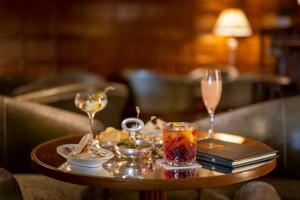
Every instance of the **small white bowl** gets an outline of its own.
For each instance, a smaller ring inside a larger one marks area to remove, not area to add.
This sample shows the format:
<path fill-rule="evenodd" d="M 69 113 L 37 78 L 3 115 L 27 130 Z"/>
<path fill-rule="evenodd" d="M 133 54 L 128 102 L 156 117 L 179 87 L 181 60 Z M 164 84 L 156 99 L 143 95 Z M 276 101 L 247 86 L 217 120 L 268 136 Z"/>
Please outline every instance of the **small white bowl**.
<path fill-rule="evenodd" d="M 85 167 L 97 167 L 102 166 L 102 164 L 111 158 L 114 157 L 114 154 L 110 151 L 106 149 L 102 149 L 105 153 L 106 151 L 106 155 L 102 157 L 74 157 L 69 155 L 71 151 L 75 148 L 77 144 L 64 144 L 66 145 L 61 145 L 57 147 L 57 153 L 63 157 L 66 158 L 69 163 L 74 164 Z"/>

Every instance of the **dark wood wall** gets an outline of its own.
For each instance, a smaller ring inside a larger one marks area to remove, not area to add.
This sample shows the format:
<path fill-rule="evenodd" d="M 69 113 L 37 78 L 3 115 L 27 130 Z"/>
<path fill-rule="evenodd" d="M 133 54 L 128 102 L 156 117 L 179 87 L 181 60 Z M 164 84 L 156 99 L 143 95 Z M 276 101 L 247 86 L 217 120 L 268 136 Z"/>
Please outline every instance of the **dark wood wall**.
<path fill-rule="evenodd" d="M 225 64 L 227 60 L 226 38 L 212 36 L 211 31 L 214 23 L 221 10 L 228 7 L 241 7 L 247 14 L 255 34 L 251 37 L 239 39 L 239 44 L 237 64 L 240 71 L 259 71 L 259 38 L 257 34 L 261 28 L 277 14 L 279 9 L 283 4 L 290 8 L 295 9 L 292 0 L 287 1 L 279 0 L 184 0 L 52 0 L 0 0 L 0 75 L 14 74 L 29 75 L 38 75 L 66 68 L 74 68 L 78 67 L 97 72 L 105 77 L 110 76 L 128 68 L 146 68 L 175 74 L 186 73 L 199 65 L 218 64 Z"/>

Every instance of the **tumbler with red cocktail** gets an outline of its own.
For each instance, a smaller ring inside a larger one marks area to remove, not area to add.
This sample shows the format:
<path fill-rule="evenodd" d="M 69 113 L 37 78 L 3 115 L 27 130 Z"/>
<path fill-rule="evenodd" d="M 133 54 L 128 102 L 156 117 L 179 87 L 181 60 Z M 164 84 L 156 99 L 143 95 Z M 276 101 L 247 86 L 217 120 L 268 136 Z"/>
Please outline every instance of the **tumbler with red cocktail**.
<path fill-rule="evenodd" d="M 163 143 L 164 161 L 168 164 L 174 166 L 182 166 L 191 165 L 195 162 L 196 158 L 197 135 L 196 131 L 194 127 L 191 123 L 183 122 L 172 122 L 165 124 L 163 131 Z"/>

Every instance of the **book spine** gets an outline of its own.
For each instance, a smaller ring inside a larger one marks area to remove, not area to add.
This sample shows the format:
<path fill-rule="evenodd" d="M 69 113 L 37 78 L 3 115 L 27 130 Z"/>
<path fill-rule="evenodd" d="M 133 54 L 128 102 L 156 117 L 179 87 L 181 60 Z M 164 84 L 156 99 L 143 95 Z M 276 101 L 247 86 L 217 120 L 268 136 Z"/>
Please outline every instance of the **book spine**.
<path fill-rule="evenodd" d="M 232 167 L 232 161 L 227 159 L 224 159 L 219 157 L 215 157 L 213 156 L 200 154 L 198 153 L 196 157 L 198 161 L 199 160 L 202 160 L 208 162 L 210 162 L 216 164 L 222 165 L 228 167 Z"/>
<path fill-rule="evenodd" d="M 232 172 L 232 168 L 224 167 L 225 166 L 215 165 L 215 164 L 198 161 L 198 163 L 202 165 L 203 168 L 219 172 L 224 173 L 230 173 Z"/>

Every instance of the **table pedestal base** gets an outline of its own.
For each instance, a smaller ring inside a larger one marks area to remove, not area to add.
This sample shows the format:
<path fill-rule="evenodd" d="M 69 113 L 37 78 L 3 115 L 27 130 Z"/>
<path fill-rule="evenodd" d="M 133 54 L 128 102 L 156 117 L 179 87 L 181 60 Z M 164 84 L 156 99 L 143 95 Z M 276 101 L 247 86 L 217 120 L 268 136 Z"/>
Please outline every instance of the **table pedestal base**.
<path fill-rule="evenodd" d="M 139 194 L 139 199 L 142 200 L 164 200 L 168 199 L 165 197 L 167 196 L 165 191 L 155 190 L 153 191 L 140 191 Z"/>

